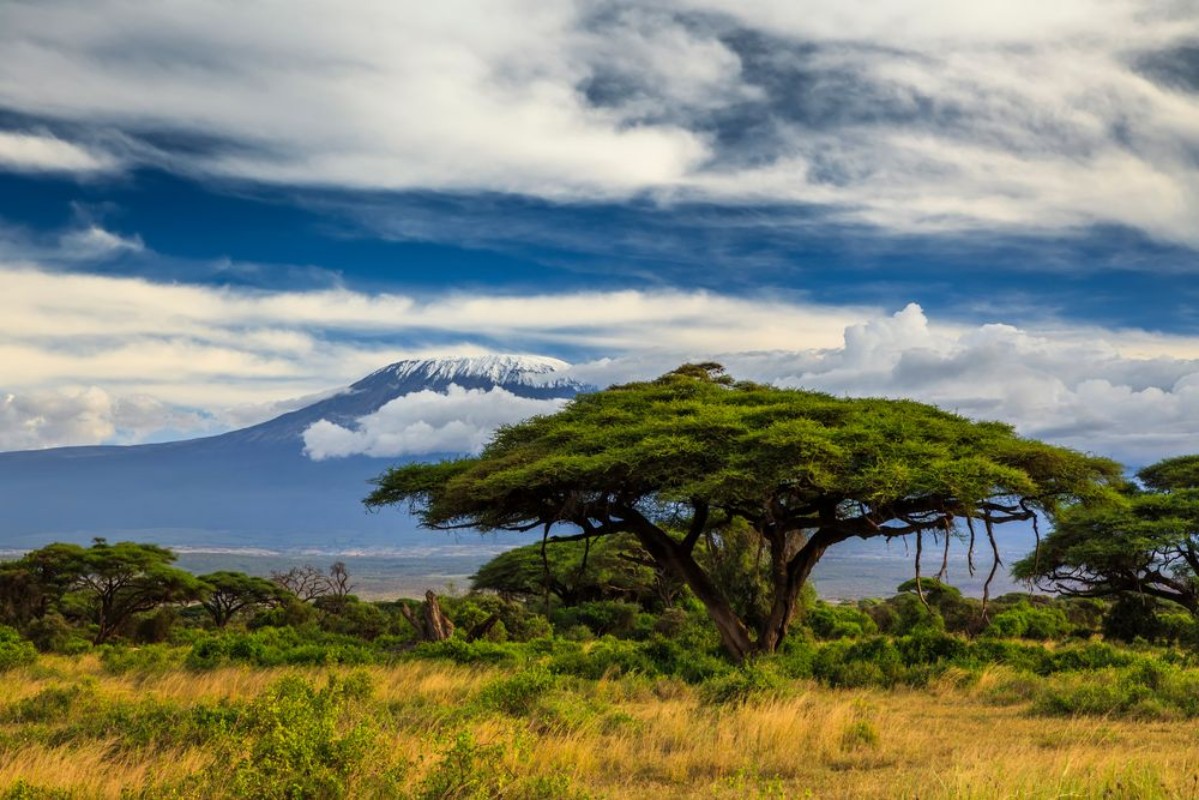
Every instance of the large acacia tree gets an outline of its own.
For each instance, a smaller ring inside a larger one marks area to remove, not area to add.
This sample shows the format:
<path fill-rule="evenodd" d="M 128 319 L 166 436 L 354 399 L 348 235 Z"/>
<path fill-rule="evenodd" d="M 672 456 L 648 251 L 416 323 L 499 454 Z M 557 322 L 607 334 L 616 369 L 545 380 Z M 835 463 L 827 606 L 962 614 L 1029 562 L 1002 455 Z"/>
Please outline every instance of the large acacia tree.
<path fill-rule="evenodd" d="M 1055 512 L 1060 505 L 1105 496 L 1120 474 L 1116 463 L 1016 436 L 1008 425 L 968 420 L 924 404 L 900 400 L 838 398 L 819 393 L 734 381 L 716 364 L 686 365 L 653 381 L 618 386 L 573 399 L 562 411 L 501 429 L 477 458 L 395 467 L 376 479 L 377 489 L 364 501 L 371 507 L 407 502 L 428 528 L 493 530 L 574 529 L 556 540 L 632 533 L 653 560 L 684 582 L 705 606 L 732 658 L 777 650 L 793 620 L 799 595 L 814 566 L 828 548 L 852 538 L 917 536 L 917 553 L 926 533 L 947 537 L 959 520 L 981 523 L 980 537 L 992 534 L 995 525 Z M 700 539 L 719 539 L 721 528 L 748 524 L 769 554 L 769 608 L 752 626 L 735 611 L 724 589 L 694 556 Z"/>
<path fill-rule="evenodd" d="M 1061 593 L 1074 596 L 1101 597 L 1135 594 L 1175 602 L 1199 616 L 1199 454 L 1163 460 L 1138 472 L 1142 486 L 1128 485 L 1123 492 L 1125 502 L 1097 507 L 1077 506 L 1062 513 L 1039 551 L 1014 565 L 1016 576 L 1048 584 Z"/>

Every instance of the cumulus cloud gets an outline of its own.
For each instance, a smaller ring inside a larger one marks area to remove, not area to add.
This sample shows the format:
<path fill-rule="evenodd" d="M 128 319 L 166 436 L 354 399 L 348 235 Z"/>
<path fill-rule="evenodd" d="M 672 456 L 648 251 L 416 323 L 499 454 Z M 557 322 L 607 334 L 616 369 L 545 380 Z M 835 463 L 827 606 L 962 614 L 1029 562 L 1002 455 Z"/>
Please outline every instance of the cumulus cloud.
<path fill-rule="evenodd" d="M 715 354 L 736 377 L 848 396 L 881 396 L 919 399 L 976 419 L 994 419 L 1014 424 L 1021 433 L 1142 466 L 1167 455 L 1199 452 L 1199 359 L 1168 354 L 1169 346 L 1153 354 L 1129 354 L 1150 341 L 1143 333 L 1125 339 L 1113 332 L 1078 328 L 1036 332 L 1001 324 L 984 324 L 973 327 L 933 325 L 918 305 L 910 304 L 899 312 L 847 326 L 840 347 L 791 351 Z M 598 360 L 569 370 L 574 377 L 602 385 L 631 377 L 646 378 L 670 368 L 676 361 L 661 355 Z M 1194 346 L 1179 349 L 1196 353 Z"/>
<path fill-rule="evenodd" d="M 645 3 L 493 1 L 484 9 L 464 0 L 418 5 L 369 0 L 347 7 L 318 0 L 297 0 L 283 19 L 273 4 L 250 2 L 220 7 L 197 0 L 157 6 L 114 0 L 64 0 L 0 5 L 0 106 L 48 123 L 121 138 L 123 159 L 184 172 L 278 183 L 375 189 L 512 192 L 554 199 L 652 197 L 818 204 L 849 218 L 895 230 L 1030 229 L 1056 231 L 1103 223 L 1131 226 L 1168 240 L 1199 246 L 1194 220 L 1199 213 L 1199 99 L 1185 61 L 1199 34 L 1199 19 L 1185 5 L 1167 0 L 1014 0 L 797 3 L 780 0 L 653 0 Z M 24 162 L 92 170 L 104 159 L 62 139 L 0 133 L 0 152 L 22 150 Z M 143 137 L 145 130 L 186 135 L 187 147 L 170 147 L 171 136 Z"/>
<path fill-rule="evenodd" d="M 131 444 L 168 432 L 193 435 L 215 428 L 215 421 L 203 413 L 170 406 L 152 397 L 136 395 L 117 397 L 97 386 L 82 389 L 12 393 L 0 392 L 0 451 L 102 443 L 115 440 Z"/>
<path fill-rule="evenodd" d="M 479 451 L 498 427 L 541 414 L 554 413 L 566 400 L 522 398 L 499 387 L 490 390 L 466 389 L 452 384 L 445 393 L 422 391 L 400 397 L 386 404 L 376 412 L 358 420 L 357 427 L 352 430 L 322 419 L 304 432 L 305 453 L 314 460 L 355 455 L 390 457 L 436 453 L 471 453 Z"/>

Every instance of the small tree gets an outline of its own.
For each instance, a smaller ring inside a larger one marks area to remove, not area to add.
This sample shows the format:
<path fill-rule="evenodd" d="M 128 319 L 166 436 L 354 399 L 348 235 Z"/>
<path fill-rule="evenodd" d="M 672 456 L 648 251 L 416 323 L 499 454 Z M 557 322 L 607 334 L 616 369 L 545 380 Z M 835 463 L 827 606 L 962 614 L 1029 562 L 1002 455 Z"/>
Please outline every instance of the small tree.
<path fill-rule="evenodd" d="M 660 572 L 632 536 L 614 536 L 594 543 L 570 542 L 544 548 L 539 544 L 531 544 L 503 552 L 484 564 L 471 578 L 473 588 L 529 598 L 544 597 L 548 592 L 566 605 L 599 600 L 631 600 L 645 605 L 661 602 L 664 590 L 660 585 Z"/>
<path fill-rule="evenodd" d="M 1081 597 L 1101 597 L 1132 594 L 1175 602 L 1195 614 L 1199 614 L 1199 454 L 1164 460 L 1137 473 L 1144 487 L 1126 486 L 1122 503 L 1098 507 L 1077 506 L 1061 513 L 1039 550 L 1014 565 L 1013 573 L 1019 578 L 1048 584 L 1063 594 Z"/>
<path fill-rule="evenodd" d="M 239 572 L 219 571 L 198 577 L 202 585 L 201 605 L 209 614 L 217 627 L 224 628 L 233 617 L 241 610 L 277 603 L 288 593 L 273 581 Z"/>
<path fill-rule="evenodd" d="M 912 401 L 843 398 L 731 380 L 717 364 L 687 365 L 654 381 L 630 384 L 575 398 L 562 411 L 501 429 L 479 457 L 394 468 L 379 478 L 368 507 L 408 502 L 426 526 L 439 529 L 524 530 L 574 527 L 559 541 L 631 533 L 654 562 L 686 584 L 707 609 L 729 654 L 736 660 L 778 649 L 795 617 L 798 596 L 826 549 L 852 538 L 915 536 L 918 554 L 925 534 L 949 535 L 959 520 L 980 523 L 992 544 L 994 526 L 1056 511 L 1063 502 L 1102 497 L 1120 476 L 1116 463 L 1016 436 L 1008 425 L 973 421 Z M 697 558 L 696 547 L 712 530 L 735 523 L 747 525 L 761 541 L 770 569 L 764 611 L 756 622 L 737 612 L 725 586 Z"/>

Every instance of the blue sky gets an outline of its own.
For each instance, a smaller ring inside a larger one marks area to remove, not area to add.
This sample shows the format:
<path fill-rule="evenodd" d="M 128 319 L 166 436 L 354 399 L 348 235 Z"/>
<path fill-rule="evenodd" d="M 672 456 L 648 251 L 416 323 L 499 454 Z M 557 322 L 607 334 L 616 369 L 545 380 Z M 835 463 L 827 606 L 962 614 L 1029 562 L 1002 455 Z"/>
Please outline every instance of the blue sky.
<path fill-rule="evenodd" d="M 564 358 L 597 383 L 647 374 L 685 358 L 718 356 L 751 377 L 842 392 L 912 396 L 1015 423 L 1027 432 L 1139 462 L 1199 445 L 1199 15 L 1185 3 L 1153 0 L 795 2 L 708 0 L 446 3 L 323 2 L 214 4 L 47 0 L 0 6 L 0 288 L 0 449 L 154 440 L 210 432 L 257 420 L 399 357 L 440 353 L 526 352 Z"/>

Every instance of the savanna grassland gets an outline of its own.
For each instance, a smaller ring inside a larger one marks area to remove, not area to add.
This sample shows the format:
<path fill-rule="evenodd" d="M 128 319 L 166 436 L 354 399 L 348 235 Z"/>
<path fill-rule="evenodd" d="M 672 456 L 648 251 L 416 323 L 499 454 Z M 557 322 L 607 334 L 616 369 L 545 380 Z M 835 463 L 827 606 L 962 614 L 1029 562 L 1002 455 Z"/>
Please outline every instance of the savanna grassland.
<path fill-rule="evenodd" d="M 551 672 L 552 658 L 520 665 L 459 664 L 441 657 L 365 666 L 187 668 L 185 649 L 153 646 L 112 655 L 47 656 L 5 673 L 0 689 L 0 782 L 6 798 L 232 797 L 580 798 L 587 797 L 908 797 L 919 798 L 1199 797 L 1199 722 L 1191 705 L 1199 701 L 1199 673 L 1142 655 L 1130 666 L 1068 671 L 1042 676 L 1011 667 L 947 668 L 921 687 L 835 688 L 813 679 L 787 679 L 784 664 L 752 667 L 692 686 L 677 678 L 626 674 L 592 679 Z M 1155 699 L 1127 696 L 1146 680 L 1159 683 Z"/>

